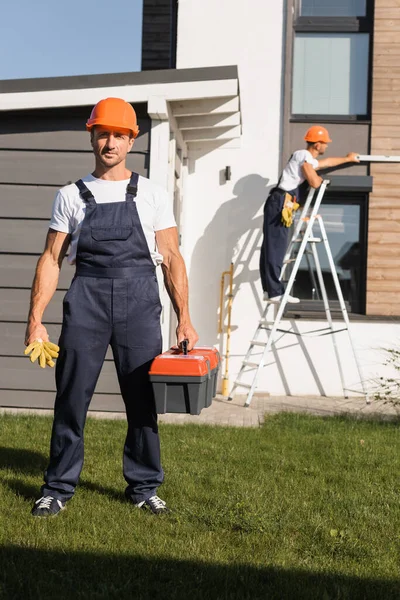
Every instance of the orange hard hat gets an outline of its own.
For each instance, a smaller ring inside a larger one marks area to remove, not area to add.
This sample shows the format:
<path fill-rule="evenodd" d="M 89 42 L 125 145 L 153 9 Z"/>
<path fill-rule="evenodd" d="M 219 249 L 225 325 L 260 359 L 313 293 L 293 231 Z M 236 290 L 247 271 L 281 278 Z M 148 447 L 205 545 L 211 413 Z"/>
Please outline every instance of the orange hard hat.
<path fill-rule="evenodd" d="M 120 98 L 107 98 L 98 102 L 94 107 L 86 124 L 86 130 L 91 131 L 92 127 L 96 125 L 126 129 L 131 131 L 134 138 L 136 138 L 139 132 L 136 114 L 131 104 Z"/>
<path fill-rule="evenodd" d="M 321 142 L 328 143 L 332 142 L 329 135 L 328 130 L 322 126 L 316 125 L 309 128 L 306 133 L 304 137 L 305 141 L 312 143 Z"/>

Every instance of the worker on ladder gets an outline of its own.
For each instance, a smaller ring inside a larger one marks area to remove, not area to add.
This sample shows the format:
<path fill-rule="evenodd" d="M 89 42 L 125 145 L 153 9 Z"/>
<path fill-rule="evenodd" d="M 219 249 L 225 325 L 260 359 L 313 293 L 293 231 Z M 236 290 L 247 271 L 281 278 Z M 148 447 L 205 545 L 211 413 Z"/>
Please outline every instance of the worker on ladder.
<path fill-rule="evenodd" d="M 271 190 L 264 207 L 263 239 L 260 258 L 260 270 L 264 300 L 274 303 L 279 303 L 284 293 L 284 286 L 280 279 L 280 275 L 288 242 L 288 232 L 293 220 L 293 213 L 299 206 L 296 201 L 298 187 L 306 180 L 311 187 L 318 188 L 322 182 L 322 178 L 317 174 L 317 170 L 335 167 L 347 163 L 355 163 L 360 162 L 356 152 L 350 152 L 344 157 L 335 157 L 318 160 L 318 157 L 324 154 L 331 140 L 327 129 L 318 124 L 309 128 L 304 137 L 308 147 L 293 153 L 283 171 L 276 187 Z M 298 303 L 300 299 L 289 295 L 287 302 L 292 303 Z"/>

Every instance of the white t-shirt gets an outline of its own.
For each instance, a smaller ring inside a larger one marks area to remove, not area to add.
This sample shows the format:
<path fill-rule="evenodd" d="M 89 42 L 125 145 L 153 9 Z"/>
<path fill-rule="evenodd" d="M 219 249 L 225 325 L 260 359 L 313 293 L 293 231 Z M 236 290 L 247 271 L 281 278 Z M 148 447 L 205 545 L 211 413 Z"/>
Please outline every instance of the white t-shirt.
<path fill-rule="evenodd" d="M 297 189 L 297 187 L 303 183 L 305 179 L 302 167 L 303 163 L 308 163 L 312 165 L 314 169 L 318 168 L 318 160 L 314 158 L 308 150 L 304 149 L 294 152 L 284 169 L 283 168 L 282 176 L 278 185 L 282 189 L 286 191 L 291 191 Z"/>
<path fill-rule="evenodd" d="M 163 257 L 156 249 L 155 232 L 177 226 L 167 192 L 161 187 L 153 183 L 149 179 L 139 176 L 138 191 L 135 199 L 140 220 L 149 249 L 151 257 L 155 265 L 161 264 Z M 58 231 L 71 234 L 71 243 L 69 255 L 67 261 L 71 264 L 75 263 L 78 241 L 82 223 L 86 209 L 86 204 L 82 199 L 76 184 L 69 184 L 59 190 L 54 201 L 51 220 L 49 227 Z M 94 196 L 96 203 L 104 203 L 125 201 L 127 186 L 130 180 L 112 181 L 94 178 L 91 174 L 81 179 Z"/>

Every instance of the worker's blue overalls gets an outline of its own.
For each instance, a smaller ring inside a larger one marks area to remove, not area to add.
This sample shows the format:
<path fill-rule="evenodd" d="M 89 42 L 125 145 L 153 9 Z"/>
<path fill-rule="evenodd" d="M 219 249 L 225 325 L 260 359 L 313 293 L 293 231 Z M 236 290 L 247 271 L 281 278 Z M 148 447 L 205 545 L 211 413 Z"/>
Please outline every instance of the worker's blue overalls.
<path fill-rule="evenodd" d="M 295 197 L 297 193 L 297 189 L 287 192 L 276 186 L 270 193 L 264 205 L 263 239 L 260 256 L 260 272 L 263 291 L 267 292 L 270 298 L 283 295 L 285 290 L 283 283 L 279 280 L 282 268 L 284 258 L 288 244 L 288 236 L 289 228 L 283 225 L 282 220 L 282 211 L 286 192 Z"/>
<path fill-rule="evenodd" d="M 161 352 L 160 302 L 155 269 L 142 228 L 136 205 L 138 174 L 132 173 L 124 202 L 97 204 L 92 194 L 80 179 L 76 184 L 86 207 L 78 243 L 75 275 L 63 303 L 63 324 L 59 343 L 60 351 L 56 369 L 57 394 L 51 444 L 51 454 L 42 493 L 66 501 L 73 495 L 83 465 L 84 451 L 83 435 L 86 415 L 109 344 L 112 349 L 122 395 L 126 408 L 128 427 L 123 456 L 123 472 L 128 485 L 126 492 L 135 503 L 153 496 L 164 479 L 160 461 L 160 449 L 154 398 L 148 376 L 148 368 L 153 358 Z"/>

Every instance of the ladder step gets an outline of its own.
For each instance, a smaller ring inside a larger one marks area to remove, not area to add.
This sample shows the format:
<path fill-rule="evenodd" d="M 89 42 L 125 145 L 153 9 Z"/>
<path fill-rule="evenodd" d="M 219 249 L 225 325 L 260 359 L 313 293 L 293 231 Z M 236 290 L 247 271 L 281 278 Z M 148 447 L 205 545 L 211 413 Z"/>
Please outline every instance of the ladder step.
<path fill-rule="evenodd" d="M 271 327 L 273 325 L 273 321 L 269 321 L 265 319 L 263 319 L 259 321 L 259 328 L 265 329 L 266 328 Z"/>
<path fill-rule="evenodd" d="M 322 239 L 320 238 L 314 237 L 310 237 L 307 241 L 307 242 L 311 242 L 318 243 L 322 241 Z M 297 243 L 301 243 L 303 240 L 303 238 L 299 238 L 294 241 Z"/>
<path fill-rule="evenodd" d="M 267 342 L 263 342 L 255 340 L 251 340 L 250 344 L 254 346 L 265 347 L 267 344 Z"/>
<path fill-rule="evenodd" d="M 258 368 L 259 364 L 260 363 L 256 363 L 251 361 L 246 360 L 241 364 L 248 366 L 255 367 L 253 368 Z"/>
<path fill-rule="evenodd" d="M 238 380 L 234 381 L 234 383 L 235 386 L 239 386 L 249 389 L 251 389 L 252 386 L 248 384 L 242 383 Z"/>

